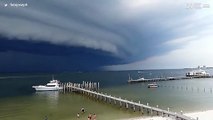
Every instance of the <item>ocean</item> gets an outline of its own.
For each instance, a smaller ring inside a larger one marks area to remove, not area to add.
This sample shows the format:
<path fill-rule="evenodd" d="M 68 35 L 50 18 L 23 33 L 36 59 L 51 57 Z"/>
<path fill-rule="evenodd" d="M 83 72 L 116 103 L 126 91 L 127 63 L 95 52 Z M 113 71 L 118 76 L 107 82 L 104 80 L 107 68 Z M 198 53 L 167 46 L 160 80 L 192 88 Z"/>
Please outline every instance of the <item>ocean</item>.
<path fill-rule="evenodd" d="M 114 120 L 142 116 L 139 112 L 136 112 L 108 104 L 98 101 L 94 101 L 93 99 L 74 93 L 65 93 L 56 91 L 42 92 L 35 92 L 31 87 L 34 85 L 45 84 L 52 79 L 52 73 L 2 73 L 0 76 L 0 120 L 44 120 L 46 117 L 50 120 L 73 120 L 77 119 L 76 114 L 80 112 L 80 118 L 77 120 L 87 120 L 88 113 L 96 114 L 98 120 Z M 150 106 L 158 106 L 163 109 L 170 109 L 170 111 L 178 112 L 182 111 L 185 113 L 195 112 L 209 110 L 213 110 L 213 95 L 212 91 L 213 87 L 213 78 L 207 78 L 183 80 L 167 81 L 157 82 L 161 87 L 154 89 L 147 89 L 147 83 L 128 84 L 127 82 L 129 73 L 134 80 L 140 77 L 149 78 L 179 76 L 183 76 L 190 70 L 184 69 L 176 69 L 172 70 L 151 70 L 129 71 L 109 71 L 87 72 L 72 72 L 54 73 L 54 77 L 62 82 L 75 82 L 82 83 L 82 81 L 92 81 L 100 83 L 100 91 L 111 95 L 128 99 L 128 100 L 139 101 L 144 104 L 149 103 Z M 86 113 L 82 114 L 79 110 L 84 106 Z M 213 71 L 212 69 L 205 70 L 212 75 Z"/>

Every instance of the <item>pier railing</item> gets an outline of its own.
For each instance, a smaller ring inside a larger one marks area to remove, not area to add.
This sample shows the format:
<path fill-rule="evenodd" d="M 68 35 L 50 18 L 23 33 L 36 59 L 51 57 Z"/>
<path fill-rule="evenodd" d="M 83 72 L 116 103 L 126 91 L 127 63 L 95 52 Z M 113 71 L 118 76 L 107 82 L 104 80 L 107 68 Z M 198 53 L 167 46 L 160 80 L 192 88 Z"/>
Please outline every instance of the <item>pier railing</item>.
<path fill-rule="evenodd" d="M 141 104 L 140 101 L 138 103 L 133 101 L 128 101 L 130 100 L 123 99 L 120 97 L 116 97 L 109 95 L 103 93 L 97 92 L 99 88 L 99 83 L 85 82 L 82 83 L 84 84 L 71 83 L 67 83 L 63 84 L 64 92 L 68 91 L 72 92 L 76 92 L 81 94 L 89 96 L 97 100 L 99 100 L 108 103 L 116 105 L 119 105 L 120 107 L 124 107 L 128 109 L 131 109 L 135 111 L 141 111 L 142 114 L 146 112 L 150 115 L 154 115 L 161 116 L 166 117 L 164 116 L 170 117 L 176 120 L 196 120 L 194 119 L 189 117 L 182 114 L 183 113 L 179 114 L 174 112 L 169 111 L 169 108 L 168 110 L 164 110 L 156 107 L 154 107 L 147 105 Z"/>

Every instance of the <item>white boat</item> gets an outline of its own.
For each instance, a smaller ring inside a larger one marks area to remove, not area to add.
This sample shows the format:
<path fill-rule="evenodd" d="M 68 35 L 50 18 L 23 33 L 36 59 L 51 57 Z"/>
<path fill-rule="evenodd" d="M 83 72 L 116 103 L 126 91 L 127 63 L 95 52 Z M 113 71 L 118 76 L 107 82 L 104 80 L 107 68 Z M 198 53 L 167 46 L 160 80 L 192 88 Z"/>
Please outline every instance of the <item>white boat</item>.
<path fill-rule="evenodd" d="M 140 82 L 146 80 L 142 77 L 137 79 L 132 79 L 130 75 L 129 74 L 129 78 L 128 83 L 135 82 Z"/>
<path fill-rule="evenodd" d="M 210 76 L 210 74 L 203 70 L 200 69 L 198 70 L 191 71 L 186 73 L 186 77 L 206 77 Z"/>
<path fill-rule="evenodd" d="M 157 88 L 159 86 L 155 83 L 150 83 L 152 84 L 148 84 L 148 88 Z"/>
<path fill-rule="evenodd" d="M 60 81 L 56 80 L 52 79 L 54 80 L 52 80 L 48 83 L 45 85 L 32 86 L 32 88 L 33 88 L 37 91 L 54 91 L 61 90 L 64 88 L 60 85 Z"/>

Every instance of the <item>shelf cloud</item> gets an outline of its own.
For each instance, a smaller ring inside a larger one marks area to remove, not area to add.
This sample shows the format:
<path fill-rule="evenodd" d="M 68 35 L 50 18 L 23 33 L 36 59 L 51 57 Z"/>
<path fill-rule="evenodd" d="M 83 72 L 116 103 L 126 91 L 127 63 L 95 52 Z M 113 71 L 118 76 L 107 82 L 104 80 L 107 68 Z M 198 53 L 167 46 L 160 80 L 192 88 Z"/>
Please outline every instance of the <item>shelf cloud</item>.
<path fill-rule="evenodd" d="M 183 0 L 175 3 L 169 0 L 163 0 L 159 1 L 155 0 L 146 1 L 140 0 L 109 0 L 105 1 L 95 0 L 86 1 L 82 0 L 50 0 L 36 1 L 22 0 L 21 3 L 27 3 L 28 7 L 4 7 L 3 4 L 16 3 L 21 2 L 16 0 L 2 0 L 0 3 L 0 32 L 2 46 L 11 46 L 9 47 L 1 47 L 0 52 L 13 51 L 17 53 L 44 55 L 38 47 L 33 47 L 37 50 L 28 50 L 31 48 L 21 49 L 17 43 L 26 43 L 30 46 L 34 45 L 39 47 L 41 43 L 43 47 L 48 46 L 52 48 L 51 50 L 63 47 L 61 51 L 65 58 L 62 59 L 70 58 L 71 55 L 75 54 L 76 56 L 81 54 L 81 51 L 86 50 L 87 56 L 91 54 L 97 56 L 95 62 L 99 59 L 111 58 L 112 62 L 104 62 L 95 67 L 107 68 L 111 70 L 116 69 L 122 69 L 121 65 L 130 65 L 129 68 L 134 63 L 140 63 L 140 61 L 146 61 L 158 63 L 158 60 L 153 60 L 153 58 L 170 54 L 174 51 L 183 50 L 191 44 L 202 40 L 206 36 L 211 37 L 213 24 L 212 9 L 212 2 L 208 1 L 199 3 L 200 8 L 193 8 L 193 6 L 188 6 L 198 3 L 195 1 L 188 2 Z M 150 65 L 146 62 L 142 62 L 139 69 L 148 68 L 154 68 L 155 66 Z M 3 41 L 10 41 L 17 44 L 12 46 L 7 42 L 2 42 Z M 50 53 L 51 56 L 58 56 L 59 54 Z M 201 8 L 205 5 L 209 5 L 209 8 Z M 164 65 L 164 67 L 168 68 L 172 65 Z M 210 42 L 208 39 L 206 42 Z M 75 50 L 71 48 L 77 48 Z M 73 50 L 70 52 L 66 51 Z"/>

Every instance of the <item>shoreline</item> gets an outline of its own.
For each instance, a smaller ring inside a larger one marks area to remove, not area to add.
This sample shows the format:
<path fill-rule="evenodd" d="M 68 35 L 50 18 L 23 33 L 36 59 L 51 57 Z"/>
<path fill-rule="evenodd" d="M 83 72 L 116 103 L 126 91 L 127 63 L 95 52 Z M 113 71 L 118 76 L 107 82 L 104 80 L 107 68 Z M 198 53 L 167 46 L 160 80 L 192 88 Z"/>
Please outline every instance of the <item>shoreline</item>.
<path fill-rule="evenodd" d="M 189 116 L 195 119 L 199 118 L 197 119 L 200 120 L 211 120 L 212 119 L 213 111 L 213 110 L 207 110 L 205 111 L 195 112 L 183 114 Z"/>
<path fill-rule="evenodd" d="M 152 117 L 138 117 L 126 119 L 121 119 L 124 120 L 175 120 L 173 119 L 168 117 L 164 117 L 154 116 Z"/>
<path fill-rule="evenodd" d="M 208 120 L 212 119 L 213 111 L 213 110 L 207 110 L 205 111 L 196 112 L 188 113 L 183 114 L 190 117 L 191 117 L 197 120 L 198 117 L 198 120 Z M 133 118 L 123 119 L 121 120 L 174 120 L 173 118 L 167 117 L 153 116 L 151 117 L 137 117 Z"/>

